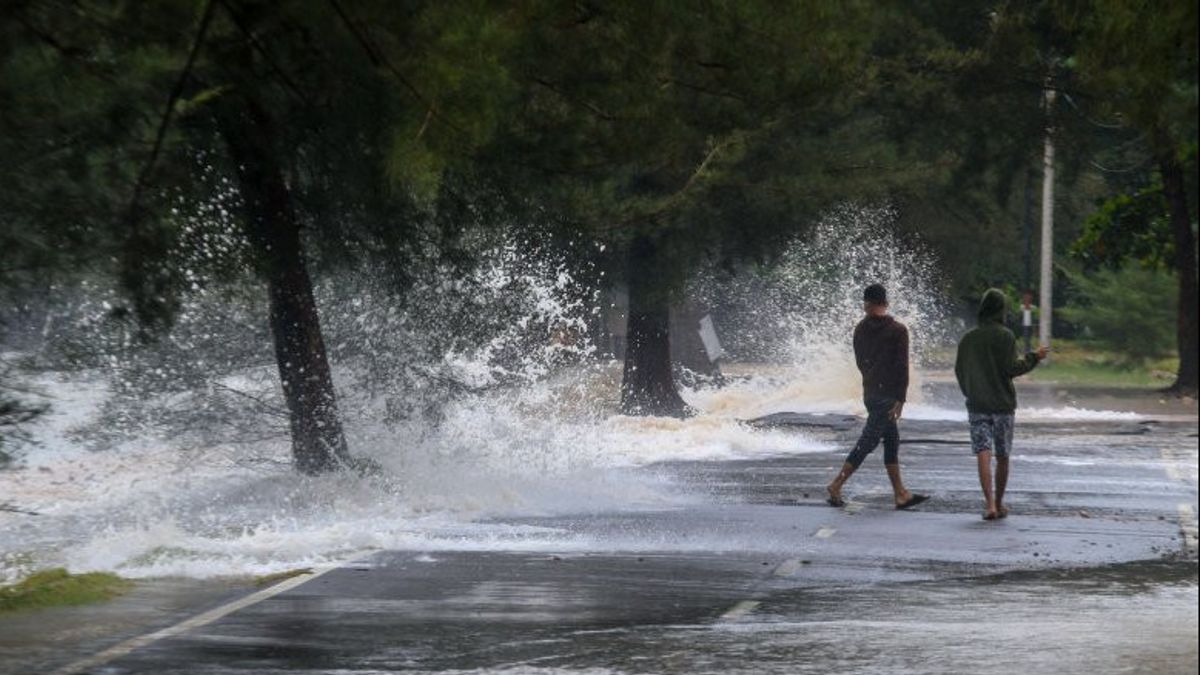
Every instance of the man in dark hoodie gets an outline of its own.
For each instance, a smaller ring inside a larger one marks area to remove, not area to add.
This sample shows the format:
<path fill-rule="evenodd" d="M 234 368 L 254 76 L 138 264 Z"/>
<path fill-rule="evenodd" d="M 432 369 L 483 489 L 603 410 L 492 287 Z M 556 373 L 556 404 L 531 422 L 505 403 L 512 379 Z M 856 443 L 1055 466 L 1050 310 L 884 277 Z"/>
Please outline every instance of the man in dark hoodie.
<path fill-rule="evenodd" d="M 926 496 L 909 492 L 903 484 L 898 460 L 899 438 L 897 422 L 902 412 L 909 380 L 909 342 L 907 328 L 886 313 L 889 305 L 886 290 L 882 285 L 874 284 L 865 288 L 863 297 L 866 316 L 855 328 L 853 339 L 856 364 L 863 377 L 864 401 L 869 415 L 858 442 L 847 458 L 840 472 L 827 488 L 829 505 L 837 507 L 845 505 L 840 492 L 844 484 L 882 440 L 885 451 L 884 463 L 893 488 L 896 509 L 907 509 L 927 500 Z"/>
<path fill-rule="evenodd" d="M 977 458 L 979 477 L 986 504 L 984 519 L 989 520 L 1006 517 L 1008 511 L 1003 502 L 1009 471 L 1009 455 L 1012 444 L 1016 396 L 1012 379 L 1031 371 L 1047 355 L 1046 347 L 1018 356 L 1016 337 L 1005 325 L 1008 300 L 999 289 L 990 289 L 983 295 L 978 312 L 978 326 L 967 333 L 958 344 L 955 373 L 968 408 L 972 448 Z M 996 461 L 993 490 L 992 460 L 993 453 Z"/>

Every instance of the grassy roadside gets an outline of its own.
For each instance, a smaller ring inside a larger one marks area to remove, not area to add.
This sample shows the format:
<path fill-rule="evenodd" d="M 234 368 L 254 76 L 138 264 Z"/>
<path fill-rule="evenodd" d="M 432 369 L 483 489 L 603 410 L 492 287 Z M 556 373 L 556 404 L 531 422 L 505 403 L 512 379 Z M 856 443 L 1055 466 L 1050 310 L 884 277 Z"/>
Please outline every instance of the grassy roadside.
<path fill-rule="evenodd" d="M 112 574 L 96 572 L 74 575 L 61 568 L 56 568 L 37 572 L 15 584 L 0 587 L 0 613 L 22 610 L 59 606 L 82 605 L 111 599 L 129 590 L 133 586 L 132 582 Z"/>
<path fill-rule="evenodd" d="M 296 568 L 275 573 L 254 577 L 254 584 L 259 587 L 269 586 L 287 579 L 306 574 L 312 574 L 312 568 Z"/>
<path fill-rule="evenodd" d="M 1052 342 L 1053 350 L 1047 363 L 1043 364 L 1029 374 L 1028 379 L 1035 382 L 1053 383 L 1068 386 L 1088 386 L 1155 389 L 1166 387 L 1173 382 L 1178 363 L 1177 357 L 1144 362 L 1130 362 L 1118 353 L 1075 341 L 1056 340 Z"/>
<path fill-rule="evenodd" d="M 35 572 L 15 583 L 0 586 L 0 616 L 17 611 L 57 607 L 86 605 L 110 600 L 123 595 L 134 588 L 134 582 L 111 573 L 97 572 L 73 574 L 62 568 L 53 568 Z M 265 587 L 296 576 L 313 573 L 310 568 L 298 568 L 265 575 L 249 577 L 227 577 L 230 582 Z"/>
<path fill-rule="evenodd" d="M 1173 357 L 1141 363 L 1131 363 L 1119 353 L 1082 342 L 1070 340 L 1055 340 L 1049 361 L 1024 377 L 1022 381 L 1060 385 L 1066 387 L 1104 387 L 1153 390 L 1168 387 L 1173 381 L 1179 358 Z M 940 370 L 952 371 L 955 357 L 955 347 L 946 347 L 934 350 L 926 358 L 927 364 Z"/>

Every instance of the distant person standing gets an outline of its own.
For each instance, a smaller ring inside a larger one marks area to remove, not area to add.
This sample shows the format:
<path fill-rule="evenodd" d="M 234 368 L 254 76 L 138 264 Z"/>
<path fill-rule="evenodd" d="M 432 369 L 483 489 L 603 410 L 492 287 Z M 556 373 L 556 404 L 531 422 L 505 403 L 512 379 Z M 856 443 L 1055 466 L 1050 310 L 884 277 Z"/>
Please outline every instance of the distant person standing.
<path fill-rule="evenodd" d="M 865 289 L 863 295 L 865 317 L 855 328 L 853 342 L 856 364 L 863 377 L 863 394 L 868 416 L 860 437 L 835 479 L 829 485 L 827 503 L 838 508 L 845 504 L 840 492 L 844 484 L 882 440 L 884 447 L 884 464 L 893 488 L 896 509 L 907 509 L 927 500 L 928 496 L 911 493 L 904 487 L 898 462 L 899 436 L 897 422 L 902 413 L 909 381 L 909 341 L 907 328 L 888 314 L 889 305 L 886 290 L 882 285 L 872 284 Z"/>
<path fill-rule="evenodd" d="M 1016 397 L 1013 379 L 1034 369 L 1047 353 L 1045 346 L 1019 357 L 1015 335 L 1005 326 L 1008 299 L 999 289 L 990 289 L 983 295 L 978 311 L 978 326 L 965 334 L 958 346 L 955 370 L 957 381 L 966 400 L 969 419 L 972 449 L 977 458 L 979 477 L 985 500 L 986 509 L 983 518 L 989 520 L 1006 517 L 1009 511 L 1003 503 L 1009 471 L 1009 457 L 1012 445 L 1016 403 Z M 994 453 L 996 462 L 994 488 L 991 462 Z"/>

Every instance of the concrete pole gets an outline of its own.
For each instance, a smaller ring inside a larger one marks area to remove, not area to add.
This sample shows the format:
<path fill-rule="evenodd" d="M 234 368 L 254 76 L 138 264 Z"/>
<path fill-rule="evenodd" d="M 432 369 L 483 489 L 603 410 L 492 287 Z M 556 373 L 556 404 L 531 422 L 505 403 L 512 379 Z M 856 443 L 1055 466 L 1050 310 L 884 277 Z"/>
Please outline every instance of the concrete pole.
<path fill-rule="evenodd" d="M 1032 277 L 1033 262 L 1034 196 L 1034 168 L 1030 165 L 1026 171 L 1024 190 L 1024 209 L 1022 226 L 1024 250 L 1024 272 L 1022 294 L 1022 327 L 1025 352 L 1032 351 L 1032 324 L 1031 311 L 1034 288 Z"/>
<path fill-rule="evenodd" d="M 1052 314 L 1053 254 L 1053 212 L 1054 190 L 1054 150 L 1052 112 L 1056 91 L 1047 85 L 1044 96 L 1047 119 L 1044 144 L 1041 227 L 1041 254 L 1039 316 L 1039 346 L 1049 347 L 1051 340 Z"/>

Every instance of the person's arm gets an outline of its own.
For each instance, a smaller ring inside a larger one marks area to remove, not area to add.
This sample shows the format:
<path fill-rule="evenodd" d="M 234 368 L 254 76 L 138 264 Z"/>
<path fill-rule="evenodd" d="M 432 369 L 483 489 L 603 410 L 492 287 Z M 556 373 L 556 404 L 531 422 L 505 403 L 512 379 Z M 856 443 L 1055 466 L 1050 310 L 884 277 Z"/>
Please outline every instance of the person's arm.
<path fill-rule="evenodd" d="M 1008 369 L 1008 377 L 1014 378 L 1025 374 L 1033 370 L 1038 364 L 1045 354 L 1045 349 L 1041 348 L 1036 352 L 1029 352 L 1023 355 L 1018 354 L 1016 338 L 1011 333 L 1006 336 L 1011 344 L 1007 350 L 1011 355 L 1011 363 Z"/>
<path fill-rule="evenodd" d="M 956 352 L 956 359 L 954 369 L 956 380 L 963 396 L 966 397 L 967 393 L 964 381 L 965 370 L 963 352 L 963 341 L 960 337 Z"/>
<path fill-rule="evenodd" d="M 906 327 L 901 327 L 898 338 L 896 347 L 897 351 L 895 363 L 897 382 L 897 388 L 899 392 L 898 402 L 903 403 L 906 399 L 906 395 L 909 384 L 910 372 L 909 354 L 910 348 L 909 335 Z"/>
<path fill-rule="evenodd" d="M 867 367 L 864 356 L 865 349 L 862 343 L 862 328 L 861 323 L 855 329 L 853 335 L 853 347 L 856 366 L 860 373 L 865 374 Z"/>

